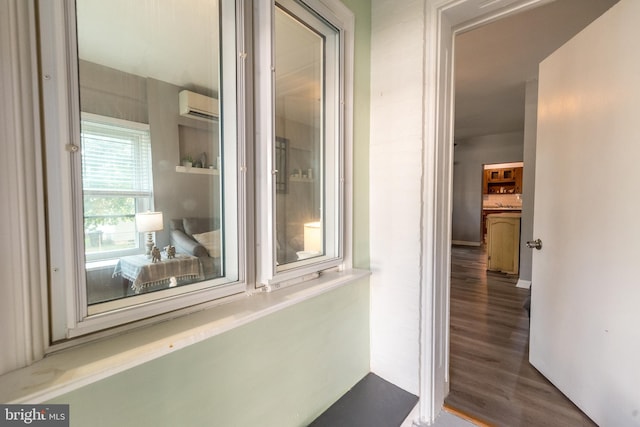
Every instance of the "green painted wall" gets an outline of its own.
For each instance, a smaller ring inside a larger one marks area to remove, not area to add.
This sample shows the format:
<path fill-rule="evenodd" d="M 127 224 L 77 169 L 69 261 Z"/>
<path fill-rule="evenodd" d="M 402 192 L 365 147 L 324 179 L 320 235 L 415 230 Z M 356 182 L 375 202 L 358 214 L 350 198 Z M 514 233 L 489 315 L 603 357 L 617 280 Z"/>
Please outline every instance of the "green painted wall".
<path fill-rule="evenodd" d="M 173 426 L 270 426 L 279 427 L 307 425 L 369 371 L 368 301 L 369 289 L 368 281 L 360 281 L 273 314 L 244 326 L 62 396 L 48 403 L 70 403 L 71 426 L 79 427 L 118 426 L 152 427 Z"/>
<path fill-rule="evenodd" d="M 154 426 L 254 426 L 267 427 L 306 426 L 365 375 L 369 370 L 369 280 L 361 280 L 205 341 L 59 397 L 48 403 L 68 403 L 71 407 L 71 425 L 75 427 L 92 426 Z M 369 268 L 369 102 L 370 66 L 370 0 L 343 0 L 356 16 L 354 144 L 354 266 L 361 268 Z"/>
<path fill-rule="evenodd" d="M 355 15 L 355 44 L 354 111 L 354 145 L 353 149 L 354 169 L 353 225 L 354 229 L 353 259 L 354 267 L 368 269 L 370 264 L 369 251 L 369 169 L 370 113 L 370 58 L 371 18 L 371 5 L 369 0 L 343 0 L 343 2 Z"/>

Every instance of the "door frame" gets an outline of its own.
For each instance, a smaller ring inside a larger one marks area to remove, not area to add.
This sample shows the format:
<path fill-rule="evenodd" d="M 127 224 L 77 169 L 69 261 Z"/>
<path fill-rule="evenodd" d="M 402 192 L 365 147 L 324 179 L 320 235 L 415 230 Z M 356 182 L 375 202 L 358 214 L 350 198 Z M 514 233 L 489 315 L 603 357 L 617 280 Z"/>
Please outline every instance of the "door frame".
<path fill-rule="evenodd" d="M 423 154 L 423 182 L 422 231 L 422 265 L 420 305 L 419 416 L 416 425 L 432 425 L 444 404 L 444 400 L 449 391 L 449 330 L 450 278 L 453 148 L 454 104 L 454 68 L 455 36 L 459 34 L 511 15 L 549 3 L 554 0 L 519 0 L 502 7 L 504 0 L 426 0 L 424 29 L 425 43 L 424 55 Z"/>

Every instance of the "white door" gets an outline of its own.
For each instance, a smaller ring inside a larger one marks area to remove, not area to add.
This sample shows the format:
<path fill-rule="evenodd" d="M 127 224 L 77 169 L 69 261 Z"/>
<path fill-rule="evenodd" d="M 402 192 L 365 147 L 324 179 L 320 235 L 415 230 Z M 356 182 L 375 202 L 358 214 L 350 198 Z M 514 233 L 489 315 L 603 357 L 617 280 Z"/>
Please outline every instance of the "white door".
<path fill-rule="evenodd" d="M 534 236 L 542 241 L 542 250 L 533 250 L 530 362 L 600 426 L 640 426 L 640 0 L 623 0 L 540 64 Z"/>

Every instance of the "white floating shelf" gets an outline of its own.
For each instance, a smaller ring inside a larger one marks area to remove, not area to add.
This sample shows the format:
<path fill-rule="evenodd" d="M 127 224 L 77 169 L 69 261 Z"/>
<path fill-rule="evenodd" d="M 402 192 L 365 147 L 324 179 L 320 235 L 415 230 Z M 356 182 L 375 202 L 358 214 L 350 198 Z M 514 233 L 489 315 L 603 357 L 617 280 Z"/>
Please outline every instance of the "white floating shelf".
<path fill-rule="evenodd" d="M 315 179 L 312 179 L 300 177 L 296 177 L 290 176 L 289 179 L 290 182 L 315 182 Z"/>
<path fill-rule="evenodd" d="M 176 166 L 176 172 L 194 174 L 215 175 L 219 175 L 219 170 L 215 169 L 201 168 L 192 167 Z"/>

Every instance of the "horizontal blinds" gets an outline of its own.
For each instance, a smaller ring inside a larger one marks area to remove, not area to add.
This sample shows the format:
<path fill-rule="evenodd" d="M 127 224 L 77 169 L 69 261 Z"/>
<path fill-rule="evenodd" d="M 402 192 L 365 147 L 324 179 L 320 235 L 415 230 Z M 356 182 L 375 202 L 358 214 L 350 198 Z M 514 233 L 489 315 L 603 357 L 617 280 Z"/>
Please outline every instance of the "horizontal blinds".
<path fill-rule="evenodd" d="M 151 148 L 149 130 L 136 127 L 127 128 L 120 124 L 115 125 L 83 119 L 81 123 L 82 167 L 83 190 L 85 195 L 119 196 L 124 195 L 135 197 L 151 196 L 152 191 L 151 158 Z"/>

